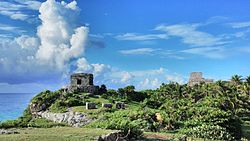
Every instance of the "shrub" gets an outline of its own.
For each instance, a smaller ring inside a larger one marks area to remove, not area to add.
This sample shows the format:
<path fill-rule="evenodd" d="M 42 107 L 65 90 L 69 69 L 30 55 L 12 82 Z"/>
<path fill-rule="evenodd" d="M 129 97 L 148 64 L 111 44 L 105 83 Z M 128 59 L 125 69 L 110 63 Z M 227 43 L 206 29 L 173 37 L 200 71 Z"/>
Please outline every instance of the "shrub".
<path fill-rule="evenodd" d="M 62 113 L 67 111 L 67 107 L 66 109 L 64 102 L 61 100 L 57 100 L 56 102 L 51 105 L 49 109 L 51 112 L 58 113 Z"/>
<path fill-rule="evenodd" d="M 51 121 L 41 118 L 36 118 L 32 119 L 28 124 L 28 127 L 44 128 L 49 128 L 59 126 L 68 126 L 64 123 L 58 123 Z"/>
<path fill-rule="evenodd" d="M 189 136 L 197 138 L 203 138 L 215 140 L 234 140 L 234 139 L 230 133 L 226 130 L 226 128 L 221 127 L 217 125 L 218 126 L 211 125 L 207 125 L 203 124 L 203 125 L 191 128 L 184 130 L 180 131 L 183 133 Z"/>

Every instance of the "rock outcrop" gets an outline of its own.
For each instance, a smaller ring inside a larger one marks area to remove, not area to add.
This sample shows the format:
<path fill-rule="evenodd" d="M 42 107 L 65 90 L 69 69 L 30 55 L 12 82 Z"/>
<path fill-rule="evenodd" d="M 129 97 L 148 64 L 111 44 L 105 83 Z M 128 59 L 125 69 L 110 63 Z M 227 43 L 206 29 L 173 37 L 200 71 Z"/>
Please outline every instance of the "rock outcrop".
<path fill-rule="evenodd" d="M 65 123 L 71 126 L 76 127 L 80 127 L 87 124 L 91 122 L 92 120 L 88 118 L 86 114 L 81 113 L 77 112 L 73 112 L 59 113 L 51 113 L 46 111 L 44 112 L 37 112 L 37 116 L 44 118 L 48 120 L 60 123 Z"/>
<path fill-rule="evenodd" d="M 0 135 L 3 134 L 18 134 L 20 133 L 14 130 L 10 130 L 0 129 Z"/>
<path fill-rule="evenodd" d="M 31 113 L 36 113 L 47 109 L 48 108 L 45 103 L 40 104 L 36 103 L 31 103 L 29 107 Z"/>
<path fill-rule="evenodd" d="M 98 141 L 127 141 L 122 137 L 123 133 L 121 132 L 113 132 L 106 135 L 103 135 L 98 138 Z"/>

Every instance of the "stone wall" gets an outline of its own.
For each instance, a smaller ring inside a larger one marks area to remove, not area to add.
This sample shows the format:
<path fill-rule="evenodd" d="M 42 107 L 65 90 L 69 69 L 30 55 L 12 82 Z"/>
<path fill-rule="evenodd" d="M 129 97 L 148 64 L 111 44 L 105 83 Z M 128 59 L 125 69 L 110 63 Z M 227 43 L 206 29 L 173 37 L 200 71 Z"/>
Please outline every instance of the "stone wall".
<path fill-rule="evenodd" d="M 81 73 L 74 73 L 76 74 L 72 74 L 71 77 L 71 86 L 84 86 L 93 85 L 93 74 Z"/>
<path fill-rule="evenodd" d="M 213 81 L 213 79 L 207 79 L 203 78 L 203 73 L 201 72 L 192 72 L 190 75 L 190 76 L 188 84 L 190 86 L 194 86 L 195 84 L 206 83 L 212 83 Z"/>
<path fill-rule="evenodd" d="M 83 92 L 93 94 L 97 94 L 99 91 L 99 86 L 94 86 L 93 83 L 93 74 L 83 73 L 76 73 L 71 75 L 71 84 L 66 88 L 64 88 L 65 92 L 68 93 Z"/>

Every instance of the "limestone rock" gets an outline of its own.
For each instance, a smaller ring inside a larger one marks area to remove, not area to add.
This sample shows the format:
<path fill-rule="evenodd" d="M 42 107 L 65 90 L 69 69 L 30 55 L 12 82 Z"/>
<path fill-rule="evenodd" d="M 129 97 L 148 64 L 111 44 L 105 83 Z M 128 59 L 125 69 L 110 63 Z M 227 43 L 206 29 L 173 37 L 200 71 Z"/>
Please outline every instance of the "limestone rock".
<path fill-rule="evenodd" d="M 99 137 L 98 141 L 125 141 L 127 140 L 123 139 L 122 135 L 124 135 L 120 132 L 112 132 L 112 133 L 105 135 Z"/>
<path fill-rule="evenodd" d="M 76 112 L 57 113 L 52 113 L 45 111 L 47 112 L 39 112 L 37 113 L 39 117 L 45 118 L 45 119 L 56 122 L 61 123 L 66 123 L 71 126 L 75 127 L 79 127 L 87 124 L 91 122 L 92 120 L 86 117 L 88 116 L 82 113 Z"/>
<path fill-rule="evenodd" d="M 10 130 L 0 129 L 0 134 L 18 134 L 20 133 L 14 130 Z"/>
<path fill-rule="evenodd" d="M 30 109 L 31 113 L 39 112 L 47 109 L 47 107 L 45 103 L 40 104 L 36 103 L 31 103 L 30 105 Z"/>

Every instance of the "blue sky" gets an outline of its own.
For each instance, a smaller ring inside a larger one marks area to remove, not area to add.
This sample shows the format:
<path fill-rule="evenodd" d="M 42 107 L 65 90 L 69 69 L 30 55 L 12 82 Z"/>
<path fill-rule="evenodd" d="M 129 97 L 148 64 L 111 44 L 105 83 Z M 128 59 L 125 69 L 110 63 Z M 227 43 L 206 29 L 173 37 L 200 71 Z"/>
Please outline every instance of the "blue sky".
<path fill-rule="evenodd" d="M 95 83 L 99 85 L 104 83 L 110 88 L 116 88 L 128 85 L 135 85 L 137 89 L 157 88 L 163 82 L 175 81 L 181 83 L 187 83 L 190 72 L 197 71 L 204 72 L 205 77 L 209 78 L 226 80 L 235 74 L 246 76 L 250 75 L 250 56 L 250 17 L 249 12 L 250 2 L 246 0 L 234 1 L 218 0 L 214 1 L 184 0 L 164 0 L 150 1 L 140 0 L 136 1 L 128 0 L 111 0 L 107 1 L 93 0 L 64 1 L 56 0 L 41 1 L 29 0 L 5 0 L 0 2 L 0 92 L 36 92 L 46 89 L 54 90 L 68 84 L 70 74 L 76 72 L 86 72 L 95 74 Z"/>

